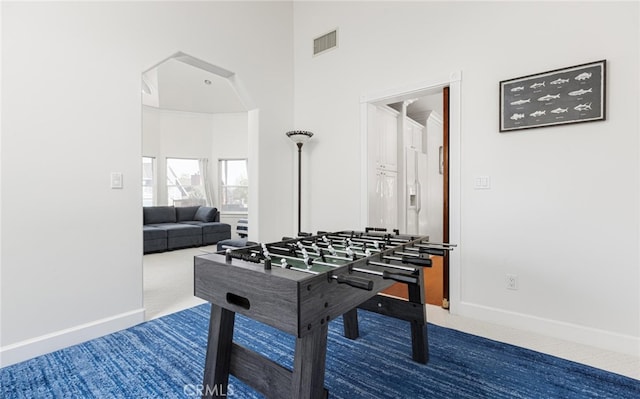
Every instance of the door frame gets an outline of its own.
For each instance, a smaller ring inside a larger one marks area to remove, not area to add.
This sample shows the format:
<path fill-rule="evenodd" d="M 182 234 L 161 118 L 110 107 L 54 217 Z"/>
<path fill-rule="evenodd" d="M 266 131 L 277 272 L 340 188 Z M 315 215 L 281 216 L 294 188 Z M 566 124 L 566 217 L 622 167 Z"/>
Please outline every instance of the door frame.
<path fill-rule="evenodd" d="M 460 213 L 461 205 L 461 145 L 461 89 L 462 71 L 453 71 L 448 76 L 430 81 L 420 82 L 400 87 L 380 90 L 361 96 L 360 101 L 361 153 L 361 168 L 360 189 L 361 197 L 360 224 L 362 229 L 367 228 L 368 212 L 368 112 L 369 104 L 376 106 L 377 105 L 402 101 L 409 99 L 442 92 L 443 87 L 449 87 L 449 195 L 449 242 L 459 245 L 449 256 L 449 313 L 456 314 L 460 301 L 460 263 L 462 248 L 460 244 L 461 220 Z"/>

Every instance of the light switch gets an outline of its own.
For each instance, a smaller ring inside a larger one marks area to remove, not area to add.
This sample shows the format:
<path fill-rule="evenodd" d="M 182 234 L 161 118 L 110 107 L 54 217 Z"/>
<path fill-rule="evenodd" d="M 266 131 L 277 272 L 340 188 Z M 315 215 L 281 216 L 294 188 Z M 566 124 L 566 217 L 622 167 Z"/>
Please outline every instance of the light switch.
<path fill-rule="evenodd" d="M 122 189 L 123 187 L 123 174 L 120 172 L 111 172 L 111 188 L 114 189 Z"/>

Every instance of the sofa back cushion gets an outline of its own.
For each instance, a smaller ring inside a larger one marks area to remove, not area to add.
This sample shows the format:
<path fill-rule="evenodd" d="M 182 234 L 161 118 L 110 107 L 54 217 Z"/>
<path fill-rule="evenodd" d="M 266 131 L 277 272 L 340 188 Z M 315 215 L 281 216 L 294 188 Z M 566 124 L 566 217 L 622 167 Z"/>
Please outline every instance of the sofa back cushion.
<path fill-rule="evenodd" d="M 176 216 L 177 222 L 192 221 L 193 221 L 196 214 L 196 213 L 200 207 L 201 206 L 190 206 L 186 207 L 177 207 L 175 208 L 176 212 Z"/>
<path fill-rule="evenodd" d="M 214 207 L 209 207 L 201 206 L 197 211 L 194 216 L 193 220 L 197 221 L 206 222 L 215 222 L 217 218 L 218 210 Z"/>
<path fill-rule="evenodd" d="M 143 207 L 143 223 L 146 224 L 171 223 L 176 223 L 176 212 L 174 206 L 152 206 L 150 207 Z"/>

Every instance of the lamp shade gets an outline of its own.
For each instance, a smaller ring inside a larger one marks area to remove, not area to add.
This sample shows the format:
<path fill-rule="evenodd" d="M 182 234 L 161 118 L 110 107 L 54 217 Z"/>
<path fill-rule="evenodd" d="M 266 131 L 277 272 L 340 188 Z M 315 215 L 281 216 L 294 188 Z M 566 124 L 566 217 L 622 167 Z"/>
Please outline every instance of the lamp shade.
<path fill-rule="evenodd" d="M 287 137 L 289 137 L 294 143 L 299 144 L 303 144 L 310 140 L 312 138 L 313 134 L 313 133 L 309 131 L 299 130 L 293 130 L 295 131 L 290 131 L 286 133 Z"/>

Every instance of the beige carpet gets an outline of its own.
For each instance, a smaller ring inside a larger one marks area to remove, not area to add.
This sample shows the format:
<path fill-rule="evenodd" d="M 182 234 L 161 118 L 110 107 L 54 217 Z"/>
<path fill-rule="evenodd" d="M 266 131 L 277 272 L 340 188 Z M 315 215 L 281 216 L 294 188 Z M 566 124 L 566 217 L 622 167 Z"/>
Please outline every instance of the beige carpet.
<path fill-rule="evenodd" d="M 215 252 L 216 245 L 192 248 L 161 253 L 144 255 L 143 260 L 144 304 L 146 312 L 146 321 L 162 316 L 201 304 L 206 302 L 193 296 L 193 260 L 194 256 L 209 252 Z"/>

